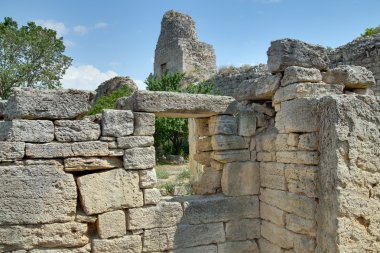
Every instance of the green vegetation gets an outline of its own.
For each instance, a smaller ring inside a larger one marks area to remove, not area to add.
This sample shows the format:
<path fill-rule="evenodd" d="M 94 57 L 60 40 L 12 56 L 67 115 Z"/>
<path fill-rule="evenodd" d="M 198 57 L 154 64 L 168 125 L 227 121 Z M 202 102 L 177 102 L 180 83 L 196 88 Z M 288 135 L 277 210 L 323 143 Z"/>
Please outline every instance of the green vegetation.
<path fill-rule="evenodd" d="M 19 28 L 17 22 L 9 17 L 5 17 L 4 22 L 0 22 L 0 97 L 5 99 L 9 97 L 13 87 L 55 88 L 61 87 L 60 80 L 64 74 L 67 68 L 71 65 L 72 59 L 63 54 L 65 48 L 62 37 L 57 38 L 56 31 L 38 26 L 33 22 L 28 22 L 26 25 Z"/>
<path fill-rule="evenodd" d="M 162 170 L 156 169 L 156 174 L 158 179 L 168 179 L 170 175 L 170 173 L 168 171 L 164 170 Z"/>
<path fill-rule="evenodd" d="M 363 34 L 360 35 L 359 38 L 363 38 L 369 36 L 380 33 L 380 24 L 379 26 L 371 28 L 366 28 Z"/>
<path fill-rule="evenodd" d="M 115 109 L 116 102 L 118 98 L 130 96 L 133 92 L 133 91 L 130 87 L 126 86 L 122 86 L 122 87 L 116 90 L 109 95 L 102 97 L 101 97 L 96 101 L 95 105 L 91 108 L 87 114 L 89 115 L 93 115 L 99 113 L 101 113 L 103 109 Z"/>
<path fill-rule="evenodd" d="M 180 172 L 181 173 L 177 175 L 177 179 L 179 180 L 183 180 L 190 179 L 190 173 L 189 168 L 185 168 Z"/>
<path fill-rule="evenodd" d="M 175 183 L 169 182 L 163 184 L 159 187 L 161 188 L 166 190 L 166 191 L 169 195 L 173 195 L 174 193 L 175 185 L 176 187 Z"/>

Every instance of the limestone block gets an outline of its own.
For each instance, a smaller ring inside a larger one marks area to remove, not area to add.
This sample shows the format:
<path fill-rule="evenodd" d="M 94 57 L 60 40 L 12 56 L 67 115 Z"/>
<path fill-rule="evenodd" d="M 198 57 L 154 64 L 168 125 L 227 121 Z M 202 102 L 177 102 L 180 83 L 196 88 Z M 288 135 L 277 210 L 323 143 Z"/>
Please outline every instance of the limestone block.
<path fill-rule="evenodd" d="M 281 103 L 281 110 L 277 113 L 275 121 L 275 125 L 278 130 L 282 133 L 301 132 L 314 132 L 318 131 L 319 121 L 317 113 L 317 100 L 313 99 L 300 98 L 295 100 L 287 101 Z"/>
<path fill-rule="evenodd" d="M 97 221 L 97 228 L 98 234 L 101 239 L 105 239 L 113 237 L 120 237 L 125 235 L 126 233 L 126 216 L 124 211 L 122 210 L 116 210 L 118 211 L 114 211 L 105 213 L 99 215 Z"/>
<path fill-rule="evenodd" d="M 8 161 L 17 159 L 21 159 L 24 157 L 25 151 L 25 143 L 23 142 L 6 142 L 0 141 L 0 161 Z"/>
<path fill-rule="evenodd" d="M 300 136 L 299 134 L 291 133 L 289 135 L 288 133 L 287 144 L 288 145 L 293 147 L 297 147 L 299 143 L 299 136 Z"/>
<path fill-rule="evenodd" d="M 231 150 L 217 151 L 213 151 L 211 154 L 211 158 L 219 162 L 224 163 L 234 162 L 245 161 L 249 161 L 250 159 L 250 152 L 247 148 L 247 150 Z"/>
<path fill-rule="evenodd" d="M 294 252 L 297 253 L 314 253 L 316 248 L 316 242 L 314 238 L 308 236 L 298 235 L 294 237 Z"/>
<path fill-rule="evenodd" d="M 256 150 L 256 136 L 255 136 L 251 138 L 250 145 L 250 149 L 251 151 Z"/>
<path fill-rule="evenodd" d="M 194 153 L 193 159 L 197 162 L 202 165 L 209 166 L 211 165 L 211 156 L 212 152 L 208 151 L 209 152 L 199 152 L 195 154 Z"/>
<path fill-rule="evenodd" d="M 14 165 L 6 166 L 0 166 L 0 204 L 1 208 L 0 217 L 0 225 L 9 224 L 30 224 L 60 222 L 72 221 L 75 217 L 76 204 L 77 200 L 77 192 L 75 182 L 73 176 L 63 172 L 63 166 L 57 162 L 51 161 L 46 161 L 39 164 Z"/>
<path fill-rule="evenodd" d="M 245 149 L 249 147 L 249 143 L 245 141 L 244 137 L 236 135 L 215 135 L 211 137 L 211 142 L 213 150 L 228 150 L 241 149 Z"/>
<path fill-rule="evenodd" d="M 264 202 L 260 202 L 260 217 L 265 220 L 270 221 L 270 222 L 280 226 L 283 227 L 285 226 L 285 214 L 287 213 L 282 210 L 273 206 L 269 205 Z"/>
<path fill-rule="evenodd" d="M 142 147 L 148 147 L 153 146 L 154 142 L 154 140 L 153 136 L 129 136 L 125 137 L 121 137 L 117 138 L 117 147 L 119 148 L 126 149 Z"/>
<path fill-rule="evenodd" d="M 221 183 L 222 171 L 215 170 L 209 167 L 205 167 L 201 175 L 199 175 L 199 178 L 197 182 L 193 182 L 192 187 L 194 193 L 199 195 L 214 194 L 218 191 L 217 190 L 221 188 Z"/>
<path fill-rule="evenodd" d="M 52 249 L 34 249 L 30 251 L 27 252 L 32 253 L 90 253 L 91 251 L 91 244 L 88 244 L 84 246 L 79 248 L 70 248 Z M 16 252 L 11 252 L 14 253 L 26 253 L 26 251 L 14 251 Z"/>
<path fill-rule="evenodd" d="M 88 231 L 87 224 L 83 224 L 75 222 L 71 222 L 67 223 L 60 223 L 32 225 L 24 226 L 16 225 L 14 226 L 0 227 L 0 252 L 8 252 L 17 249 L 24 249 L 29 250 L 33 248 L 47 248 L 70 247 L 78 247 L 86 245 L 89 241 L 87 233 Z"/>
<path fill-rule="evenodd" d="M 315 151 L 279 151 L 281 152 L 276 152 L 276 159 L 278 162 L 287 163 L 305 164 L 308 165 L 318 165 L 319 163 L 319 152 Z"/>
<path fill-rule="evenodd" d="M 191 224 L 196 224 L 218 222 L 224 222 L 232 220 L 248 218 L 259 218 L 259 201 L 257 196 L 226 197 L 222 195 L 211 195 L 213 196 L 201 197 L 187 200 L 183 203 L 184 209 L 184 215 L 180 223 Z M 216 213 L 215 210 L 219 210 Z"/>
<path fill-rule="evenodd" d="M 223 175 L 221 181 L 222 190 L 225 196 L 231 196 L 254 195 L 259 194 L 260 184 L 260 172 L 258 163 L 252 162 L 236 162 L 232 163 L 227 163 L 223 171 Z"/>
<path fill-rule="evenodd" d="M 281 82 L 281 86 L 286 86 L 289 84 L 307 82 L 318 82 L 322 81 L 322 77 L 321 73 L 319 69 L 311 68 L 307 68 L 295 66 L 290 66 L 285 69 L 283 80 L 282 78 Z"/>
<path fill-rule="evenodd" d="M 142 240 L 140 235 L 127 235 L 125 236 L 120 238 L 108 239 L 94 239 L 92 245 L 92 253 L 122 253 L 120 252 L 127 253 L 141 253 L 142 251 Z"/>
<path fill-rule="evenodd" d="M 203 137 L 199 138 L 196 142 L 196 149 L 199 151 L 211 151 L 213 149 L 211 143 L 211 137 L 206 136 L 208 137 Z"/>
<path fill-rule="evenodd" d="M 147 112 L 154 113 L 156 116 L 182 118 L 189 118 L 208 117 L 213 115 L 225 113 L 226 111 L 235 100 L 231 97 L 200 94 L 190 94 L 174 92 L 148 91 L 141 90 L 134 92 L 132 96 L 118 99 L 116 108 L 124 110 L 130 110 L 140 112 Z"/>
<path fill-rule="evenodd" d="M 4 114 L 6 118 L 11 119 L 76 119 L 82 117 L 90 108 L 91 104 L 90 104 L 94 94 L 93 92 L 69 89 L 48 89 L 16 88 L 13 91 L 13 95 L 8 99 L 7 106 Z"/>
<path fill-rule="evenodd" d="M 157 178 L 155 169 L 154 168 L 152 169 L 141 170 L 139 171 L 140 181 L 140 188 L 151 188 L 157 185 Z"/>
<path fill-rule="evenodd" d="M 144 169 L 153 168 L 156 164 L 155 155 L 155 151 L 154 147 L 148 147 L 146 148 L 134 148 L 126 150 L 125 149 L 124 160 L 124 168 L 127 169 Z"/>
<path fill-rule="evenodd" d="M 208 126 L 210 135 L 222 134 L 229 135 L 236 135 L 237 133 L 237 118 L 233 116 L 227 115 L 218 115 L 216 116 L 210 117 Z"/>
<path fill-rule="evenodd" d="M 114 169 L 109 171 L 81 176 L 77 178 L 77 183 L 79 190 L 81 203 L 84 210 L 89 215 L 125 208 L 139 207 L 143 205 L 143 194 L 139 187 L 139 177 L 138 172 L 132 171 L 126 171 L 123 169 Z"/>
<path fill-rule="evenodd" d="M 267 221 L 263 220 L 261 224 L 261 233 L 262 237 L 271 242 L 281 247 L 282 248 L 289 249 L 293 248 L 294 242 L 294 237 L 293 233 L 285 229 Z"/>
<path fill-rule="evenodd" d="M 98 140 L 101 134 L 100 125 L 87 119 L 83 120 L 57 120 L 54 122 L 55 126 L 55 137 L 57 141 L 64 142 L 88 141 Z"/>
<path fill-rule="evenodd" d="M 289 39 L 283 39 L 281 40 L 272 41 L 267 53 L 268 57 L 268 67 L 269 71 L 273 73 L 282 72 L 289 66 L 296 66 L 308 68 L 315 68 L 321 70 L 325 70 L 328 68 L 329 60 L 327 54 L 326 48 L 322 47 L 323 46 L 308 44 L 299 40 Z"/>
<path fill-rule="evenodd" d="M 317 202 L 312 198 L 296 194 L 283 191 L 262 188 L 261 191 L 260 200 L 270 205 L 281 209 L 287 212 L 292 213 L 304 218 L 314 219 Z"/>
<path fill-rule="evenodd" d="M 108 146 L 108 148 L 112 149 L 116 149 L 117 147 L 117 142 L 115 141 L 111 141 L 113 142 L 107 142 Z"/>
<path fill-rule="evenodd" d="M 205 246 L 201 246 L 188 248 L 175 250 L 169 251 L 167 252 L 170 253 L 200 253 L 198 252 L 207 253 L 217 253 L 217 245 L 209 245 Z"/>
<path fill-rule="evenodd" d="M 101 136 L 100 139 L 102 141 L 108 142 L 112 142 L 116 141 L 116 137 L 105 136 Z"/>
<path fill-rule="evenodd" d="M 257 155 L 256 160 L 260 162 L 272 162 L 276 161 L 276 152 L 257 152 Z"/>
<path fill-rule="evenodd" d="M 282 249 L 278 246 L 265 239 L 261 237 L 258 242 L 259 244 L 260 253 L 284 253 Z"/>
<path fill-rule="evenodd" d="M 352 89 L 352 92 L 358 94 L 362 95 L 366 95 L 375 96 L 375 94 L 373 90 L 369 88 L 366 88 L 362 89 Z"/>
<path fill-rule="evenodd" d="M 257 152 L 255 151 L 251 151 L 251 161 L 257 162 L 255 161 L 257 161 Z"/>
<path fill-rule="evenodd" d="M 102 120 L 102 135 L 105 136 L 109 136 L 120 137 L 127 136 L 133 134 L 134 130 L 134 116 L 132 112 L 127 110 L 113 110 L 105 109 L 104 111 L 103 109 Z"/>
<path fill-rule="evenodd" d="M 155 115 L 151 113 L 148 113 L 134 112 L 134 130 L 133 135 L 142 136 L 152 136 L 155 132 Z"/>
<path fill-rule="evenodd" d="M 256 130 L 256 114 L 254 111 L 244 110 L 239 113 L 238 126 L 238 135 L 243 136 L 252 136 L 255 134 Z"/>
<path fill-rule="evenodd" d="M 223 170 L 225 164 L 223 163 L 217 162 L 219 161 L 211 160 L 210 163 L 212 169 L 217 170 Z"/>
<path fill-rule="evenodd" d="M 118 168 L 123 167 L 123 162 L 120 158 L 116 157 L 75 157 L 71 158 L 68 158 L 64 159 L 65 171 L 69 172 L 76 171 L 83 171 L 94 170 L 107 169 Z"/>
<path fill-rule="evenodd" d="M 109 152 L 107 143 L 98 141 L 91 141 L 87 142 L 82 142 L 72 143 L 71 148 L 74 155 L 75 156 L 108 156 Z"/>
<path fill-rule="evenodd" d="M 208 136 L 210 135 L 209 130 L 209 118 L 197 118 L 195 119 L 196 127 L 196 131 L 197 135 L 201 137 L 204 136 Z"/>
<path fill-rule="evenodd" d="M 122 149 L 109 149 L 109 156 L 112 157 L 117 157 L 124 156 L 124 150 Z"/>
<path fill-rule="evenodd" d="M 340 65 L 335 68 L 328 70 L 323 76 L 323 81 L 327 83 L 339 83 L 344 84 L 345 88 L 351 88 L 349 89 L 356 88 L 354 89 L 361 88 L 366 88 L 375 85 L 375 80 L 373 75 L 371 71 L 367 70 L 365 67 L 359 66 Z"/>
<path fill-rule="evenodd" d="M 295 193 L 300 193 L 304 194 L 309 197 L 318 197 L 317 191 L 318 173 L 319 170 L 317 166 L 298 165 L 294 164 L 287 164 L 285 168 L 285 176 L 288 188 L 289 191 Z"/>
<path fill-rule="evenodd" d="M 275 143 L 278 133 L 277 129 L 271 126 L 270 126 L 263 131 L 257 134 L 256 137 L 256 150 L 260 152 L 261 151 L 271 152 L 276 150 L 276 146 Z"/>
<path fill-rule="evenodd" d="M 301 134 L 299 137 L 299 139 L 298 148 L 304 150 L 317 150 L 318 148 L 318 137 L 317 133 L 309 133 L 305 134 Z"/>
<path fill-rule="evenodd" d="M 226 239 L 228 240 L 235 241 L 240 241 L 257 239 L 261 237 L 260 231 L 261 223 L 260 219 L 242 219 L 240 220 L 227 222 L 225 226 Z"/>
<path fill-rule="evenodd" d="M 156 206 L 151 206 L 139 208 L 135 208 L 129 209 L 127 213 L 128 225 L 128 230 L 143 229 L 158 228 L 174 226 L 180 222 L 183 214 L 182 207 L 180 203 L 176 202 L 170 202 L 162 201 Z"/>
<path fill-rule="evenodd" d="M 316 222 L 313 218 L 312 220 L 303 218 L 293 214 L 287 214 L 286 217 L 286 228 L 291 231 L 295 232 L 299 234 L 303 234 L 315 237 L 316 236 L 316 232 L 317 226 Z"/>
<path fill-rule="evenodd" d="M 144 234 L 143 251 L 145 252 L 164 251 L 172 249 L 187 248 L 197 246 L 223 242 L 225 241 L 225 237 L 223 223 L 213 223 L 209 224 L 189 225 L 181 224 L 175 227 L 157 228 L 149 230 L 145 230 Z"/>
<path fill-rule="evenodd" d="M 27 142 L 37 142 L 37 143 L 53 141 L 54 137 L 54 127 L 53 122 L 45 120 L 14 120 L 12 121 L 0 121 L 0 140 L 5 141 L 11 141 L 16 142 L 14 141 Z"/>
<path fill-rule="evenodd" d="M 75 217 L 75 221 L 81 223 L 95 223 L 97 220 L 97 216 L 95 215 L 86 215 L 82 209 L 78 208 L 77 208 Z"/>
<path fill-rule="evenodd" d="M 4 113 L 6 108 L 7 102 L 7 100 L 4 100 L 0 99 L 0 118 L 1 120 L 4 116 Z"/>
<path fill-rule="evenodd" d="M 247 241 L 229 242 L 230 241 L 221 244 L 218 244 L 218 252 L 223 253 L 243 253 L 247 252 L 254 253 L 259 253 L 259 249 L 255 241 Z"/>
<path fill-rule="evenodd" d="M 283 75 L 279 73 L 274 75 L 269 74 L 253 79 L 249 79 L 242 82 L 238 87 L 238 91 L 236 91 L 235 98 L 239 101 L 243 101 L 247 100 L 252 101 L 271 100 L 276 90 L 280 87 L 280 82 Z"/>
<path fill-rule="evenodd" d="M 144 194 L 144 204 L 147 205 L 155 205 L 159 203 L 161 199 L 161 194 L 159 189 L 153 188 L 151 189 L 145 189 L 143 190 Z"/>
<path fill-rule="evenodd" d="M 260 165 L 260 177 L 261 187 L 265 187 L 273 189 L 286 190 L 286 188 L 287 190 L 284 169 L 285 171 L 285 166 L 283 163 L 267 162 L 261 162 Z"/>

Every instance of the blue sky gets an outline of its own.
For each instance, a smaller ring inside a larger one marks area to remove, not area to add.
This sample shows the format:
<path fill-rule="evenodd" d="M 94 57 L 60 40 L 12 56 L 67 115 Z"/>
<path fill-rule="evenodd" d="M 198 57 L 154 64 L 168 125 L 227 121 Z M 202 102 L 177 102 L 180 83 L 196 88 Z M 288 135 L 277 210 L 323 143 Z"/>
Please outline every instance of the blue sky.
<path fill-rule="evenodd" d="M 160 30 L 160 22 L 165 11 L 172 9 L 191 15 L 196 22 L 198 37 L 203 41 L 213 45 L 217 54 L 217 66 L 265 63 L 267 59 L 266 52 L 272 40 L 288 37 L 326 46 L 336 47 L 351 41 L 362 33 L 365 28 L 380 25 L 380 0 L 183 0 L 109 0 L 105 1 L 69 0 L 1 0 L 0 17 L 13 17 L 21 26 L 28 21 L 34 21 L 41 25 L 56 29 L 64 39 L 66 47 L 66 54 L 73 58 L 73 64 L 67 72 L 62 81 L 65 88 L 73 88 L 94 90 L 101 82 L 116 75 L 132 77 L 143 88 L 143 81 L 153 70 L 154 51 Z"/>

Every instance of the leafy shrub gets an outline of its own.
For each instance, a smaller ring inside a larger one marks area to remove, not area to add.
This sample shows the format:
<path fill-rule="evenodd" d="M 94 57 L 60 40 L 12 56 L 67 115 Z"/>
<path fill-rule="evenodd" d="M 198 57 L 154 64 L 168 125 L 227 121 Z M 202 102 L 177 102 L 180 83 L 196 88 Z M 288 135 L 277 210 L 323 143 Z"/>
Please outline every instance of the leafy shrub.
<path fill-rule="evenodd" d="M 175 185 L 176 187 L 175 183 L 169 182 L 166 183 L 162 185 L 161 184 L 161 188 L 165 189 L 168 194 L 173 195 L 174 193 Z"/>
<path fill-rule="evenodd" d="M 185 168 L 180 172 L 181 173 L 177 175 L 177 179 L 179 180 L 183 180 L 191 178 L 190 177 L 190 173 L 189 168 Z"/>
<path fill-rule="evenodd" d="M 168 179 L 170 175 L 168 171 L 162 170 L 158 170 L 157 168 L 156 172 L 157 178 L 160 179 Z"/>
<path fill-rule="evenodd" d="M 363 38 L 369 36 L 380 33 L 380 26 L 376 26 L 378 27 L 368 28 L 366 28 L 363 34 L 361 34 L 359 38 Z"/>

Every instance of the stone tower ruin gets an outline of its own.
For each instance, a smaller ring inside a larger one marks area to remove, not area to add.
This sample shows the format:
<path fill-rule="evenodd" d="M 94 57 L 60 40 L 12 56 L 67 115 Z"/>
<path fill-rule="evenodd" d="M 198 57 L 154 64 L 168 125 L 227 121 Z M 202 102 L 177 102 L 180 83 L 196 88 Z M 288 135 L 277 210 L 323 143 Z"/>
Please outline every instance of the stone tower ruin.
<path fill-rule="evenodd" d="M 197 80 L 206 80 L 216 73 L 216 59 L 214 50 L 212 45 L 199 41 L 197 35 L 194 22 L 190 16 L 171 10 L 164 14 L 161 24 L 161 32 L 155 49 L 154 74 L 158 76 L 163 74 L 165 71 L 186 73 L 190 77 L 194 78 Z"/>

